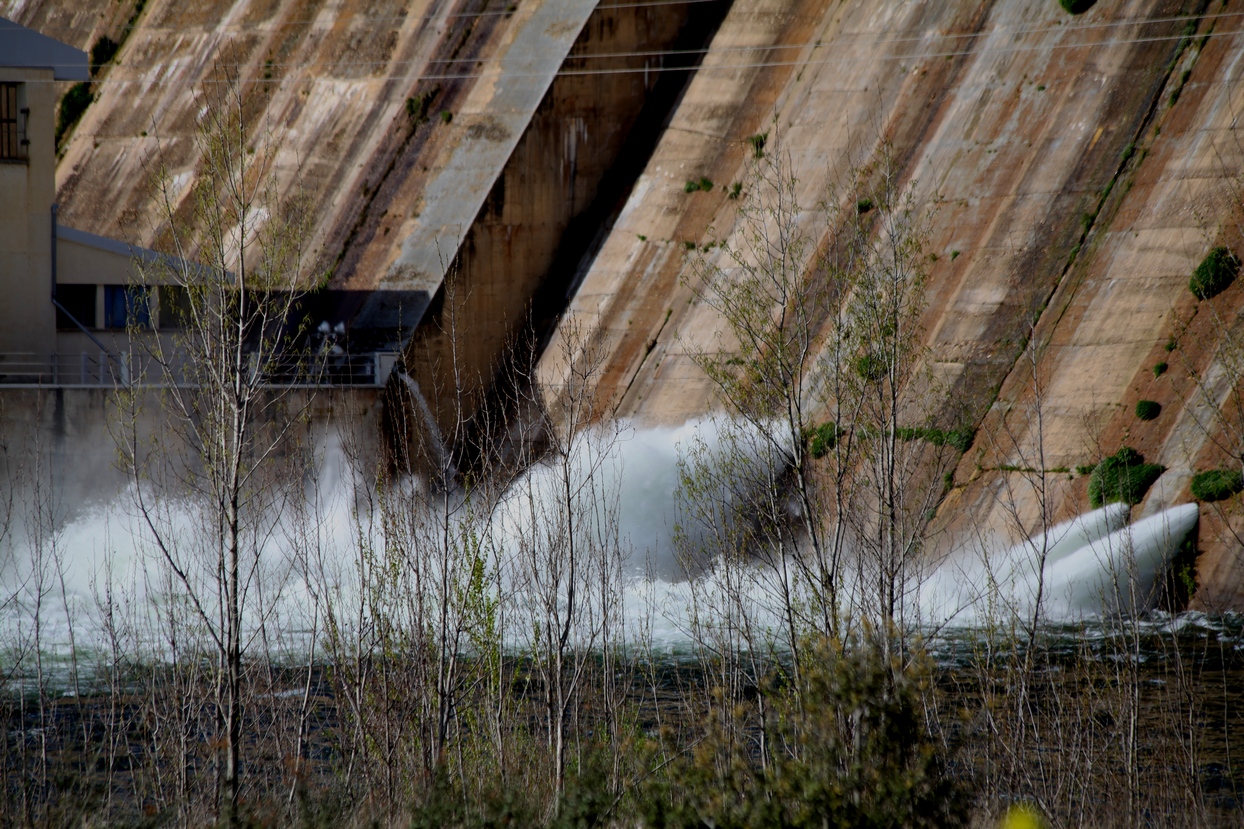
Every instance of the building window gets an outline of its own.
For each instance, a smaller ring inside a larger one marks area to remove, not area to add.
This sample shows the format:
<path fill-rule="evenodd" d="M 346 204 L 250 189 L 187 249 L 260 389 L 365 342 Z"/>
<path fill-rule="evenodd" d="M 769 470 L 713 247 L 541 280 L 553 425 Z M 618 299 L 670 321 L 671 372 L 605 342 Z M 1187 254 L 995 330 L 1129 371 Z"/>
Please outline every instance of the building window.
<path fill-rule="evenodd" d="M 158 325 L 161 330 L 178 330 L 186 327 L 190 317 L 190 298 L 186 288 L 179 286 L 159 286 L 158 291 Z"/>
<path fill-rule="evenodd" d="M 24 125 L 24 113 L 19 110 L 19 83 L 0 83 L 0 159 L 5 161 L 22 160 L 26 158 L 26 145 Z"/>
<path fill-rule="evenodd" d="M 104 295 L 104 326 L 109 329 L 124 329 L 131 326 L 143 330 L 149 330 L 151 326 L 149 297 L 147 288 L 119 285 L 106 285 Z"/>
<path fill-rule="evenodd" d="M 56 310 L 56 321 L 58 330 L 79 330 L 76 322 L 87 328 L 94 328 L 96 324 L 96 285 L 57 284 L 56 297 L 59 306 Z"/>

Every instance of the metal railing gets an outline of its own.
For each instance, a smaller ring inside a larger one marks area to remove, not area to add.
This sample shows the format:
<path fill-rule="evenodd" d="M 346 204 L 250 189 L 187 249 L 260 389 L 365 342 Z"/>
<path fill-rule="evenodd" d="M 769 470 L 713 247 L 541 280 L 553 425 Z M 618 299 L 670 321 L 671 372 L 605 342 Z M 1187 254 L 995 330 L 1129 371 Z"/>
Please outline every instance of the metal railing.
<path fill-rule="evenodd" d="M 189 364 L 175 365 L 166 372 L 148 356 L 126 352 L 110 352 L 100 350 L 65 354 L 0 353 L 0 386 L 109 388 L 142 385 L 191 384 L 196 373 Z M 391 352 L 373 352 L 364 354 L 331 354 L 276 358 L 261 362 L 252 354 L 250 362 L 251 380 L 274 386 L 325 387 L 378 387 L 385 383 L 399 355 Z"/>

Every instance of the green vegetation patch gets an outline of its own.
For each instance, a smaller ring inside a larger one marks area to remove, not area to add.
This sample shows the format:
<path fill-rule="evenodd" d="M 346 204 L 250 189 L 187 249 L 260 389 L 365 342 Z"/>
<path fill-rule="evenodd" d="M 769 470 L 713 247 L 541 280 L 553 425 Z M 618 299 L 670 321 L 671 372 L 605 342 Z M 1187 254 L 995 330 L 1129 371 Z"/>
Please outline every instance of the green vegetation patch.
<path fill-rule="evenodd" d="M 1217 469 L 1197 473 L 1193 478 L 1191 484 L 1191 492 L 1196 501 L 1207 502 L 1214 502 L 1224 500 L 1244 490 L 1244 476 L 1241 472 L 1221 469 Z"/>
<path fill-rule="evenodd" d="M 706 177 L 702 177 L 698 180 L 688 180 L 684 187 L 685 192 L 690 193 L 699 191 L 710 192 L 714 189 L 714 183 Z"/>
<path fill-rule="evenodd" d="M 60 102 L 55 133 L 55 144 L 59 148 L 64 135 L 76 125 L 95 98 L 91 88 L 91 82 L 81 82 L 74 85 L 65 93 Z"/>
<path fill-rule="evenodd" d="M 1083 13 L 1095 5 L 1096 0 L 1059 0 L 1061 7 L 1067 12 L 1074 15 L 1078 15 Z"/>
<path fill-rule="evenodd" d="M 858 199 L 856 206 L 857 213 L 861 215 L 868 213 L 874 208 L 874 203 L 872 199 L 867 197 Z"/>
<path fill-rule="evenodd" d="M 976 430 L 970 427 L 961 427 L 949 430 L 923 427 L 902 427 L 897 430 L 897 436 L 903 440 L 924 440 L 937 446 L 951 445 L 961 453 L 966 452 L 970 447 L 974 439 Z"/>
<path fill-rule="evenodd" d="M 1211 250 L 1192 274 L 1189 284 L 1190 291 L 1200 300 L 1210 299 L 1225 290 L 1235 279 L 1240 269 L 1240 259 L 1226 247 L 1219 246 Z"/>
<path fill-rule="evenodd" d="M 95 42 L 91 48 L 89 57 L 92 75 L 97 75 L 100 69 L 112 61 L 119 50 L 120 44 L 104 34 Z"/>
<path fill-rule="evenodd" d="M 1167 575 L 1167 588 L 1158 607 L 1169 612 L 1181 612 L 1186 609 L 1197 588 L 1196 577 L 1196 563 L 1197 553 L 1194 540 L 1189 537 L 1181 543 L 1179 551 L 1171 563 Z"/>
<path fill-rule="evenodd" d="M 1113 455 L 1103 459 L 1092 472 L 1089 483 L 1090 504 L 1094 509 L 1108 504 L 1118 502 L 1134 505 L 1140 502 L 1149 489 L 1166 468 L 1162 465 L 1145 463 L 1143 455 L 1130 447 L 1123 447 Z"/>
<path fill-rule="evenodd" d="M 1149 400 L 1139 400 L 1135 407 L 1135 414 L 1137 418 L 1143 421 L 1151 421 L 1157 418 L 1160 414 L 1162 406 L 1155 401 Z"/>
<path fill-rule="evenodd" d="M 747 140 L 752 149 L 754 158 L 759 159 L 763 158 L 765 154 L 765 147 L 767 140 L 768 132 L 757 134 L 748 137 Z"/>
<path fill-rule="evenodd" d="M 1153 373 L 1155 377 L 1159 377 L 1168 371 L 1168 365 L 1165 361 L 1154 364 Z"/>
<path fill-rule="evenodd" d="M 440 92 L 440 86 L 436 85 L 423 93 L 406 99 L 405 106 L 406 112 L 412 126 L 417 126 L 427 121 L 434 100 Z"/>
<path fill-rule="evenodd" d="M 758 763 L 753 746 L 723 728 L 707 731 L 702 744 L 671 759 L 670 783 L 647 783 L 637 794 L 643 821 L 614 821 L 618 824 L 652 827 L 740 827 L 805 829 L 836 827 L 927 829 L 968 826 L 971 791 L 963 775 L 950 768 L 926 729 L 922 695 L 932 684 L 929 664 L 902 670 L 876 646 L 860 647 L 853 643 L 813 646 L 808 664 L 795 679 L 795 692 L 781 698 L 774 694 L 774 743 L 786 747 L 765 764 Z M 611 825 L 607 821 L 563 823 L 559 814 L 557 826 Z"/>
<path fill-rule="evenodd" d="M 888 374 L 888 364 L 883 356 L 868 354 L 863 354 L 856 358 L 854 365 L 855 371 L 862 379 L 872 382 L 878 382 Z"/>
<path fill-rule="evenodd" d="M 822 458 L 835 448 L 839 439 L 843 433 L 832 421 L 823 424 L 807 431 L 805 436 L 808 453 L 815 459 Z"/>

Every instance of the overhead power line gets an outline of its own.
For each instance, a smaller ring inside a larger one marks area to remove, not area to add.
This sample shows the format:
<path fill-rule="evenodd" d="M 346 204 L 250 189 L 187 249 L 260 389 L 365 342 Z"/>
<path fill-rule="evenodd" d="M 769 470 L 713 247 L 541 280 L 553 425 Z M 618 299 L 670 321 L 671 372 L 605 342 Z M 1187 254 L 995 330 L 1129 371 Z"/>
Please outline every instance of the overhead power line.
<path fill-rule="evenodd" d="M 850 55 L 835 55 L 809 60 L 783 59 L 679 65 L 646 62 L 641 66 L 562 68 L 556 74 L 563 76 L 582 76 L 686 71 L 729 72 L 746 69 L 825 65 L 835 63 L 853 63 L 863 59 L 891 61 L 919 61 L 975 55 L 993 55 L 1177 41 L 1194 35 L 1182 32 L 1172 34 L 1010 46 L 994 48 L 963 47 L 928 51 L 896 53 L 881 51 L 864 58 Z M 800 50 L 815 46 L 829 49 L 874 48 L 903 43 L 927 43 L 931 38 L 944 41 L 975 40 L 1000 34 L 1016 38 L 1055 32 L 1069 33 L 1116 29 L 1176 22 L 1188 22 L 1244 17 L 1244 12 L 1224 12 L 1211 14 L 1104 22 L 1071 26 L 1046 26 L 1012 30 L 998 29 L 984 31 L 890 38 L 838 38 L 815 42 L 714 47 L 690 50 L 655 50 L 566 56 L 571 61 L 611 59 L 694 57 L 748 53 Z M 298 77 L 296 72 L 256 82 L 277 82 L 323 80 L 348 82 L 390 80 L 415 80 L 444 81 L 505 77 L 544 77 L 542 73 L 504 73 L 490 69 L 476 72 L 402 73 L 371 74 L 358 78 Z M 414 64 L 425 66 L 453 63 L 487 63 L 485 59 L 458 60 L 272 63 L 264 67 L 293 69 L 336 68 Z M 93 81 L 98 85 L 156 85 L 172 82 L 166 78 L 114 78 L 110 75 Z M 658 3 L 638 3 L 634 5 L 672 5 L 688 2 L 717 2 L 721 0 L 666 0 Z M 1242 34 L 1244 30 L 1206 32 L 1198 37 L 1220 37 Z M 164 64 L 127 65 L 120 67 L 137 71 L 162 68 Z M 224 68 L 238 68 L 253 65 L 254 61 L 245 63 L 212 64 Z M 196 83 L 214 83 L 205 78 Z"/>
<path fill-rule="evenodd" d="M 906 43 L 920 43 L 930 41 L 934 36 L 921 35 L 885 38 L 838 38 L 825 42 L 819 41 L 757 45 L 727 45 L 688 49 L 642 50 L 574 55 L 567 57 L 576 60 L 601 60 L 656 57 L 702 56 L 710 53 L 719 54 L 781 50 L 800 50 L 814 46 L 880 47 Z M 980 39 L 998 34 L 1020 37 L 1043 34 L 1101 30 L 1244 17 L 1244 12 L 1223 12 L 1197 15 L 1096 22 L 1067 26 L 1046 26 L 1011 29 L 998 29 L 967 32 L 948 32 L 935 36 L 943 40 Z M 337 67 L 397 66 L 417 63 L 423 65 L 472 64 L 481 62 L 479 58 L 445 58 L 424 60 L 343 61 L 333 63 Z M 264 66 L 272 68 L 301 68 L 310 65 L 305 62 L 265 62 Z M 159 68 L 162 64 L 125 63 L 124 67 L 132 69 Z M 699 2 L 717 2 L 721 0 L 682 0 L 682 2 L 665 2 L 651 5 L 678 5 Z M 231 63 L 221 65 L 235 68 L 247 64 Z M 1171 35 L 1168 39 L 1176 39 L 1182 35 Z"/>
<path fill-rule="evenodd" d="M 298 18 L 294 19 L 223 23 L 192 27 L 173 27 L 152 25 L 146 22 L 129 24 L 119 27 L 118 31 L 131 31 L 142 28 L 151 31 L 174 31 L 179 34 L 210 33 L 225 30 L 241 30 L 252 32 L 257 29 L 299 26 L 307 26 L 317 22 L 320 18 Z M 517 15 L 518 8 L 508 8 L 471 12 L 436 13 L 416 16 L 404 15 L 354 15 L 353 19 L 375 22 L 417 23 L 439 20 L 454 20 Z M 729 0 L 630 0 L 630 2 L 606 3 L 598 5 L 598 9 L 617 9 L 696 5 L 727 2 Z M 47 31 L 81 31 L 80 28 L 69 26 L 51 26 Z"/>

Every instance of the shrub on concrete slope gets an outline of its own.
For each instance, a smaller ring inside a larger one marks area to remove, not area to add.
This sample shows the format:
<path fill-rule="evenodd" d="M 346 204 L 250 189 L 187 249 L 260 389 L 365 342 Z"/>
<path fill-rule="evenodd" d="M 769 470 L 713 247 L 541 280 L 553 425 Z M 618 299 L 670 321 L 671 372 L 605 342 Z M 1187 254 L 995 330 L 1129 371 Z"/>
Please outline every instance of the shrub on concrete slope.
<path fill-rule="evenodd" d="M 80 119 L 94 98 L 90 82 L 80 82 L 71 87 L 61 98 L 55 132 L 55 144 L 59 148 L 62 138 Z"/>
<path fill-rule="evenodd" d="M 840 431 L 834 422 L 827 422 L 810 431 L 807 437 L 808 453 L 815 459 L 822 458 L 836 447 Z"/>
<path fill-rule="evenodd" d="M 90 62 L 92 75 L 98 75 L 100 70 L 113 59 L 119 50 L 120 44 L 105 35 L 99 38 L 91 48 L 90 53 Z"/>
<path fill-rule="evenodd" d="M 900 427 L 896 434 L 901 440 L 924 440 L 936 446 L 951 445 L 961 453 L 966 452 L 970 447 L 975 437 L 976 429 L 966 426 L 948 430 L 924 427 Z"/>
<path fill-rule="evenodd" d="M 1192 274 L 1188 288 L 1200 300 L 1212 298 L 1227 288 L 1235 278 L 1240 268 L 1240 259 L 1227 248 L 1220 246 L 1211 250 Z"/>
<path fill-rule="evenodd" d="M 1212 502 L 1224 500 L 1244 490 L 1244 475 L 1239 471 L 1216 469 L 1197 473 L 1193 478 L 1191 484 L 1191 492 L 1196 501 L 1207 502 Z"/>
<path fill-rule="evenodd" d="M 1136 403 L 1135 412 L 1136 417 L 1144 421 L 1150 421 L 1156 419 L 1159 415 L 1161 411 L 1161 405 L 1155 401 L 1149 400 L 1141 400 Z"/>
<path fill-rule="evenodd" d="M 1064 10 L 1071 14 L 1076 15 L 1080 14 L 1086 11 L 1094 5 L 1097 0 L 1060 0 L 1060 4 Z"/>
<path fill-rule="evenodd" d="M 1166 468 L 1161 465 L 1145 463 L 1142 455 L 1130 447 L 1124 447 L 1116 453 L 1102 460 L 1093 471 L 1089 483 L 1089 495 L 1091 506 L 1095 509 L 1110 503 L 1119 502 L 1134 505 L 1140 502 L 1150 487 Z"/>

